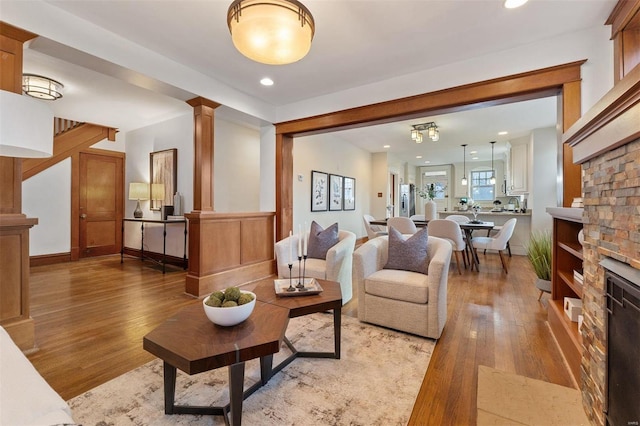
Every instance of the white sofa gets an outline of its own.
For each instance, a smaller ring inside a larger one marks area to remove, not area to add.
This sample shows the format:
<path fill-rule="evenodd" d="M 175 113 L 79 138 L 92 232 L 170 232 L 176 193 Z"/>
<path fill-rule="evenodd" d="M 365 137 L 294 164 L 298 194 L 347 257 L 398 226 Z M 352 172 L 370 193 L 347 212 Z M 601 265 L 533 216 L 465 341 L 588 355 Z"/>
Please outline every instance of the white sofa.
<path fill-rule="evenodd" d="M 341 230 L 338 233 L 339 242 L 327 251 L 326 260 L 310 258 L 306 259 L 305 276 L 332 281 L 339 282 L 341 288 L 343 305 L 352 299 L 353 295 L 352 280 L 352 256 L 355 248 L 356 236 L 353 232 Z M 289 278 L 288 262 L 289 256 L 289 245 L 293 243 L 292 253 L 294 260 L 292 271 L 292 277 L 298 276 L 298 263 L 297 259 L 298 253 L 298 236 L 294 235 L 280 241 L 275 244 L 275 250 L 277 265 L 277 273 L 280 278 Z"/>
<path fill-rule="evenodd" d="M 447 317 L 447 289 L 448 275 L 452 246 L 447 240 L 435 237 L 428 237 L 427 250 L 430 261 L 428 265 L 428 275 L 404 270 L 384 269 L 388 259 L 388 237 L 384 236 L 369 240 L 355 251 L 353 257 L 353 278 L 358 297 L 358 318 L 362 321 L 430 338 L 437 339 L 441 336 Z"/>
<path fill-rule="evenodd" d="M 0 327 L 0 425 L 21 426 L 37 426 L 69 424 L 74 424 L 70 408 L 66 402 L 57 394 L 38 372 L 27 358 L 15 344 L 4 328 Z"/>

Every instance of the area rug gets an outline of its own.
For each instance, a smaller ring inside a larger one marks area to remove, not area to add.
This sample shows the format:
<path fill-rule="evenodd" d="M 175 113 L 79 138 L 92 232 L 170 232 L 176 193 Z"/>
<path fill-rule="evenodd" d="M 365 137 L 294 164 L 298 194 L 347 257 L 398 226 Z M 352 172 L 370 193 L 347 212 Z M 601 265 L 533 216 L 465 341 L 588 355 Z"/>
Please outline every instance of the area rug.
<path fill-rule="evenodd" d="M 483 365 L 478 365 L 477 426 L 500 425 L 520 425 L 570 426 L 590 425 L 583 408 L 581 395 L 579 390 L 494 369 Z"/>
<path fill-rule="evenodd" d="M 354 318 L 342 316 L 341 359 L 298 358 L 271 378 L 270 382 L 247 398 L 243 403 L 242 424 L 248 425 L 403 425 L 407 423 L 429 362 L 435 341 L 363 323 Z M 164 407 L 162 362 L 157 359 L 68 401 L 75 421 L 85 426 L 168 425 L 224 425 L 222 416 L 164 415 Z M 191 405 L 220 406 L 228 403 L 228 368 L 221 369 L 190 376 L 178 370 L 176 389 L 176 404 Z M 290 320 L 286 335 L 299 351 L 333 351 L 333 314 L 319 313 Z M 259 380 L 259 362 L 254 360 L 246 363 L 245 374 L 245 388 Z M 290 351 L 284 345 L 274 357 L 274 365 L 289 355 Z"/>

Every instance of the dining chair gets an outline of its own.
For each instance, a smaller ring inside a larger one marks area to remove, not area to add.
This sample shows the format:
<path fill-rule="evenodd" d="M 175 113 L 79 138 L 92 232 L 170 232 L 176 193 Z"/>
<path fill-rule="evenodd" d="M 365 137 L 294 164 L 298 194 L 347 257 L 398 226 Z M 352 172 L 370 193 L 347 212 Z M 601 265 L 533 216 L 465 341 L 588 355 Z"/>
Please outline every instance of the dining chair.
<path fill-rule="evenodd" d="M 417 232 L 417 228 L 413 220 L 408 217 L 392 217 L 388 219 L 387 224 L 388 227 L 392 227 L 399 231 L 402 234 L 414 234 Z"/>
<path fill-rule="evenodd" d="M 502 225 L 497 225 L 493 228 L 487 231 L 487 235 L 488 237 L 491 236 L 492 233 L 496 233 L 500 231 L 502 229 Z M 507 244 L 506 248 L 508 252 L 509 257 L 512 257 L 512 255 L 509 242 L 507 242 Z M 486 251 L 485 249 L 485 253 L 486 255 Z"/>
<path fill-rule="evenodd" d="M 468 216 L 462 215 L 458 215 L 452 214 L 454 215 L 450 215 L 445 218 L 446 219 L 454 221 L 458 223 L 466 223 L 470 221 L 470 219 Z"/>
<path fill-rule="evenodd" d="M 492 250 L 497 250 L 502 264 L 503 269 L 507 274 L 508 272 L 503 253 L 512 235 L 516 225 L 517 219 L 515 218 L 510 219 L 503 225 L 501 230 L 493 237 L 475 237 L 470 241 L 477 256 L 477 249 Z"/>
<path fill-rule="evenodd" d="M 371 222 L 376 219 L 373 216 L 364 214 L 363 217 L 365 228 L 367 232 L 368 240 L 376 238 L 380 236 L 388 235 L 388 233 L 383 226 L 379 225 L 372 225 Z"/>
<path fill-rule="evenodd" d="M 425 221 L 425 215 L 421 215 L 417 214 L 418 215 L 414 215 L 410 216 L 410 219 L 414 221 Z"/>
<path fill-rule="evenodd" d="M 435 219 L 430 221 L 427 227 L 428 236 L 443 238 L 450 242 L 452 246 L 452 255 L 455 255 L 456 262 L 458 271 L 461 276 L 462 273 L 460 263 L 460 252 L 462 254 L 465 270 L 467 267 L 466 245 L 460 225 L 454 221 L 446 219 Z"/>

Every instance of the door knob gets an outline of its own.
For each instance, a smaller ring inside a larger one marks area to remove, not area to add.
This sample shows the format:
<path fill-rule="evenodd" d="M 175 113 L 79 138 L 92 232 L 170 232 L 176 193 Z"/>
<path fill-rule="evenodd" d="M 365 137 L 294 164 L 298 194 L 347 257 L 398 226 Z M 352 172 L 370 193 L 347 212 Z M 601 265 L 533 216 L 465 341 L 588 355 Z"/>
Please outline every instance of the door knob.
<path fill-rule="evenodd" d="M 87 215 L 83 213 L 83 214 L 80 215 L 81 220 L 82 219 L 86 219 Z"/>

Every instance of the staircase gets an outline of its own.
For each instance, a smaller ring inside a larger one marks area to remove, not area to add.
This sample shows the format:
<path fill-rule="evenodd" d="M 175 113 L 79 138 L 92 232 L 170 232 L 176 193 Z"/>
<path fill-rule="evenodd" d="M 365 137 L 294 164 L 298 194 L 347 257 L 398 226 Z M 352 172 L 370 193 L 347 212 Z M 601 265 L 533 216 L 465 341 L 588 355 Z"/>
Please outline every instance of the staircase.
<path fill-rule="evenodd" d="M 106 139 L 110 141 L 115 141 L 116 129 L 89 123 L 85 123 L 56 117 L 54 119 L 54 138 L 53 153 L 52 157 L 46 158 L 35 158 L 23 159 L 22 164 L 22 179 L 23 181 L 60 162 L 90 147 L 96 143 Z"/>

